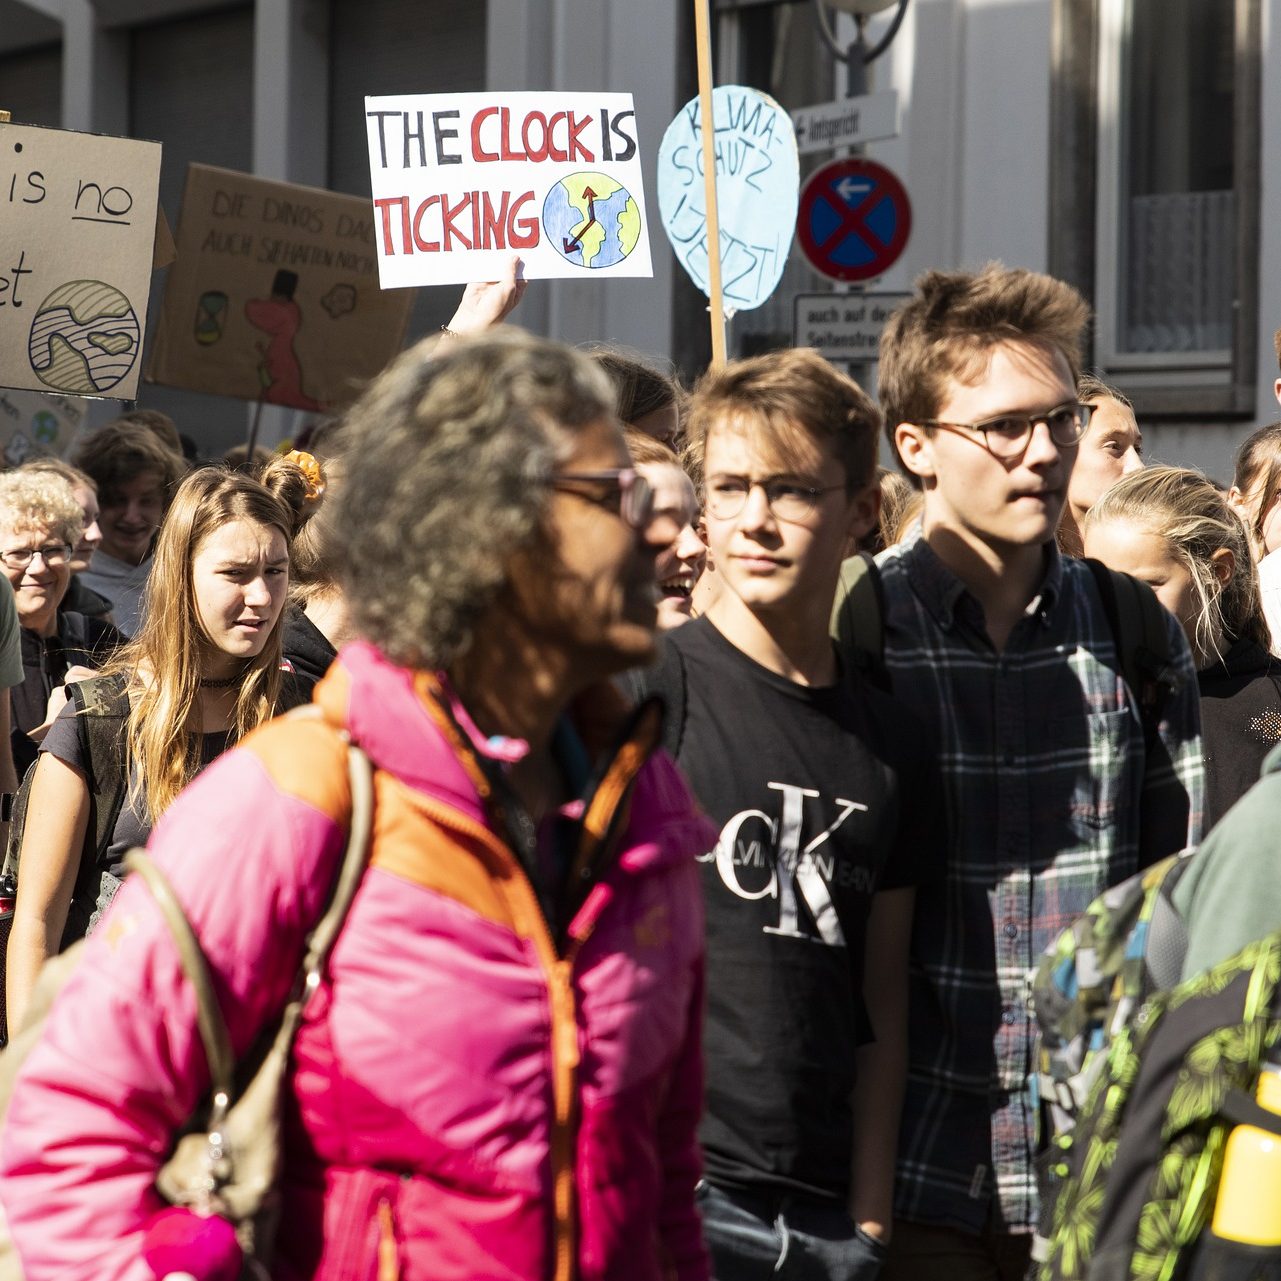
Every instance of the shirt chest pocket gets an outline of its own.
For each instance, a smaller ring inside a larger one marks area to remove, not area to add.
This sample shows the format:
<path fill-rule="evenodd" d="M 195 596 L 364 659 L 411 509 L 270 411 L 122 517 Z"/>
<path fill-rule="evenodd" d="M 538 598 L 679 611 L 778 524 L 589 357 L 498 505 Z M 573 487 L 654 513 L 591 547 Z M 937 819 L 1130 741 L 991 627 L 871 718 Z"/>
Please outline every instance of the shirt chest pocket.
<path fill-rule="evenodd" d="M 1070 826 L 1080 842 L 1092 845 L 1102 833 L 1112 831 L 1121 819 L 1128 794 L 1132 766 L 1130 760 L 1136 729 L 1130 712 L 1123 709 L 1055 720 L 1051 728 L 1052 741 L 1063 755 L 1063 784 L 1067 793 Z"/>

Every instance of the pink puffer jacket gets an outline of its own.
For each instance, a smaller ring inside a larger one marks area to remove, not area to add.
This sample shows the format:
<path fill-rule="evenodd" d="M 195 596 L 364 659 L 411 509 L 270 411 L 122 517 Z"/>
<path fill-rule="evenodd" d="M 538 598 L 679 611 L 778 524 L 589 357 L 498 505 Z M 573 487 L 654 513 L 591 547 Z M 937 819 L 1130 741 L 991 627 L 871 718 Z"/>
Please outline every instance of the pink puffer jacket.
<path fill-rule="evenodd" d="M 441 709 L 433 678 L 392 666 L 367 645 L 348 648 L 316 693 L 325 719 L 288 718 L 265 726 L 202 775 L 165 816 L 151 843 L 207 951 L 238 1055 L 279 1012 L 299 966 L 304 933 L 319 917 L 344 844 L 349 798 L 340 728 L 346 728 L 377 765 L 372 859 L 296 1045 L 275 1277 L 288 1281 L 536 1279 L 703 1280 L 708 1270 L 692 1195 L 700 1168 L 695 1132 L 701 1101 L 702 905 L 693 857 L 715 842 L 671 762 L 634 741 L 620 747 L 588 803 L 576 869 L 590 888 L 558 948 L 513 853 L 487 826 L 472 747 Z M 190 988 L 146 887 L 126 883 L 19 1079 L 0 1148 L 0 1196 L 30 1281 L 151 1281 L 138 1249 L 148 1221 L 162 1207 L 152 1188 L 158 1165 L 209 1083 Z"/>

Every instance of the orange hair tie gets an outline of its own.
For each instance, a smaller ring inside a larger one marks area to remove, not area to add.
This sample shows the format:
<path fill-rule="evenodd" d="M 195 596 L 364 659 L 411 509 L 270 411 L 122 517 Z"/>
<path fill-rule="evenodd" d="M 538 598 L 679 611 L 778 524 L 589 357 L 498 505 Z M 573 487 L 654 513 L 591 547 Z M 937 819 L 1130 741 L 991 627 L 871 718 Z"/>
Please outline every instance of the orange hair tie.
<path fill-rule="evenodd" d="M 286 461 L 292 463 L 302 472 L 308 483 L 307 499 L 313 502 L 317 501 L 324 495 L 326 484 L 322 464 L 311 454 L 305 451 L 293 450 L 283 456 Z"/>

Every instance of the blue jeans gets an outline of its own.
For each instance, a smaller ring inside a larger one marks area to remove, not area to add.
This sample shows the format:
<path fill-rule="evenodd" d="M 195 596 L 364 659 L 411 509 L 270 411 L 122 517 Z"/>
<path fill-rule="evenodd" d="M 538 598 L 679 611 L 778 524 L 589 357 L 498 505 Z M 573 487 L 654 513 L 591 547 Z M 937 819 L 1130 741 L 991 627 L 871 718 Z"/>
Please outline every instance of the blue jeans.
<path fill-rule="evenodd" d="M 790 1195 L 778 1197 L 718 1189 L 702 1181 L 696 1194 L 715 1281 L 772 1281 L 775 1277 L 796 1281 L 874 1281 L 885 1257 L 885 1246 L 857 1227 L 843 1206 Z"/>

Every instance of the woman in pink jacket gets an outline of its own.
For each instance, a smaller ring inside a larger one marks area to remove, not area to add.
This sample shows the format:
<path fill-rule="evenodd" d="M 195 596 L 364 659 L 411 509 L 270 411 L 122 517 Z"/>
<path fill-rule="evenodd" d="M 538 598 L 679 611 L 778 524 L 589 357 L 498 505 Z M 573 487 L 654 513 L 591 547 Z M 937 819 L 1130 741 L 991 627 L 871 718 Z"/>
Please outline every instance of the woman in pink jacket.
<path fill-rule="evenodd" d="M 633 713 L 611 693 L 608 677 L 651 656 L 656 613 L 655 558 L 677 531 L 664 528 L 630 463 L 602 376 L 570 348 L 525 336 L 499 333 L 410 351 L 374 384 L 349 417 L 338 570 L 361 641 L 347 648 L 316 693 L 322 716 L 274 721 L 209 770 L 168 810 L 150 843 L 204 946 L 238 1057 L 280 1013 L 341 858 L 349 804 L 343 734 L 364 748 L 377 768 L 371 861 L 293 1050 L 274 1276 L 282 1281 L 433 1281 L 706 1278 L 693 1192 L 700 1168 L 694 1130 L 700 1106 L 701 907 L 694 859 L 715 842 L 669 759 L 652 753 L 661 719 L 652 705 Z M 192 992 L 148 889 L 134 877 L 94 937 L 19 1079 L 0 1146 L 0 1196 L 29 1281 L 152 1281 L 142 1248 L 164 1205 L 153 1188 L 158 1167 L 209 1084 Z"/>

